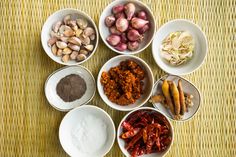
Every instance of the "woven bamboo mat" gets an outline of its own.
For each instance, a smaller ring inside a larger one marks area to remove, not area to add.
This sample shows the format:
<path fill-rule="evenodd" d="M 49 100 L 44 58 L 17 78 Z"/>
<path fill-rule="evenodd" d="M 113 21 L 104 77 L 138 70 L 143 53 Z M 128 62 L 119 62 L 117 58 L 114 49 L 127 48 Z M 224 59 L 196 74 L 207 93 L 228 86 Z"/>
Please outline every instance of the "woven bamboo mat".
<path fill-rule="evenodd" d="M 54 62 L 45 54 L 40 41 L 40 36 L 41 28 L 47 17 L 55 11 L 59 9 L 70 7 L 79 9 L 86 12 L 98 23 L 100 15 L 103 9 L 111 0 L 37 0 L 33 1 L 29 0 L 1 0 L 0 5 L 0 79 L 0 157 L 25 156 L 41 156 L 58 157 L 67 156 L 60 146 L 58 135 L 58 131 L 59 125 L 65 113 L 60 112 L 50 107 L 44 95 L 44 82 L 49 74 L 62 66 Z M 204 65 L 197 71 L 192 74 L 186 76 L 186 78 L 193 82 L 202 92 L 203 100 L 200 110 L 192 120 L 183 123 L 173 122 L 175 133 L 174 143 L 170 151 L 166 156 L 184 156 L 188 157 L 209 156 L 236 156 L 236 91 L 235 87 L 236 83 L 236 52 L 235 48 L 236 44 L 236 12 L 236 0 L 145 0 L 144 1 L 152 10 L 155 16 L 158 27 L 169 20 L 177 18 L 184 18 L 192 20 L 200 26 L 206 34 L 209 42 L 209 49 L 207 58 Z M 87 62 L 82 65 L 91 70 L 96 79 L 100 67 L 110 58 L 116 55 L 104 45 L 101 39 L 98 48 L 94 56 Z M 91 103 L 104 109 L 111 115 L 117 126 L 125 112 L 120 112 L 113 110 L 104 103 L 97 93 Z M 146 50 L 137 56 L 143 58 L 151 67 L 154 73 L 156 79 L 165 74 L 163 73 L 154 62 L 151 53 L 150 45 Z M 118 157 L 122 155 L 116 142 L 114 146 L 107 156 L 110 157 Z"/>

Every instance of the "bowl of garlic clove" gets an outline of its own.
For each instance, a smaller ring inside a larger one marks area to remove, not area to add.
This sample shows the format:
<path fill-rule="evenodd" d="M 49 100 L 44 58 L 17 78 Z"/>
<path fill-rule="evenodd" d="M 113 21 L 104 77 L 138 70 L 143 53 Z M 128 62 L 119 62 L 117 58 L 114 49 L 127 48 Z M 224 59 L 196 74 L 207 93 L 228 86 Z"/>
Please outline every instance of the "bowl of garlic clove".
<path fill-rule="evenodd" d="M 85 13 L 76 9 L 69 8 L 65 9 L 59 10 L 54 13 L 48 17 L 42 28 L 41 35 L 41 40 L 44 50 L 49 57 L 56 62 L 63 65 L 77 65 L 83 63 L 89 59 L 90 59 L 96 50 L 98 43 L 99 37 L 97 28 L 92 18 Z"/>

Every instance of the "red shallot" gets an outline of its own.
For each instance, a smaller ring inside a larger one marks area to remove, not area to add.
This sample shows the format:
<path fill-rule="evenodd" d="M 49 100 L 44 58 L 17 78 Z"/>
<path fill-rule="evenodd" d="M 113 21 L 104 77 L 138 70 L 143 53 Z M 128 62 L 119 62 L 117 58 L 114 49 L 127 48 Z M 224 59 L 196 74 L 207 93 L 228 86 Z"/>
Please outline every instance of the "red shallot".
<path fill-rule="evenodd" d="M 119 51 L 125 51 L 127 48 L 127 44 L 123 43 L 119 43 L 115 48 L 116 49 Z"/>
<path fill-rule="evenodd" d="M 145 25 L 141 28 L 139 29 L 139 33 L 143 34 L 147 31 L 149 30 L 149 25 L 147 24 Z"/>
<path fill-rule="evenodd" d="M 140 18 L 134 17 L 133 19 L 132 17 L 131 23 L 132 27 L 136 29 L 140 29 L 140 28 L 144 27 L 144 24 L 145 26 L 148 22 L 149 24 L 149 21 L 144 20 Z"/>
<path fill-rule="evenodd" d="M 127 44 L 128 48 L 130 51 L 134 51 L 138 49 L 139 45 L 140 44 L 136 41 L 132 42 L 128 42 Z"/>
<path fill-rule="evenodd" d="M 118 44 L 121 40 L 120 36 L 112 34 L 113 35 L 109 35 L 106 39 L 109 44 L 113 46 L 119 45 Z"/>
<path fill-rule="evenodd" d="M 147 15 L 145 11 L 140 11 L 137 16 L 139 18 L 144 19 L 142 20 L 147 20 Z"/>
<path fill-rule="evenodd" d="M 128 28 L 128 23 L 127 19 L 120 17 L 121 18 L 117 19 L 116 24 L 117 31 L 118 30 L 121 32 L 123 32 L 127 30 Z"/>
<path fill-rule="evenodd" d="M 105 18 L 105 23 L 107 27 L 110 27 L 115 24 L 115 20 L 116 20 L 114 16 L 112 15 L 110 15 Z"/>
<path fill-rule="evenodd" d="M 133 3 L 129 3 L 125 5 L 124 10 L 125 13 L 127 17 L 127 20 L 131 20 L 135 12 L 135 5 Z"/>
<path fill-rule="evenodd" d="M 137 30 L 133 29 L 128 31 L 127 38 L 131 41 L 137 41 L 142 39 L 144 37 L 141 35 L 140 34 Z"/>
<path fill-rule="evenodd" d="M 116 5 L 118 6 L 114 6 L 112 9 L 112 11 L 115 15 L 116 14 L 123 11 L 124 10 L 124 6 L 122 5 Z"/>
<path fill-rule="evenodd" d="M 109 27 L 111 28 L 109 29 L 111 33 L 112 34 L 121 35 L 121 32 L 117 30 L 115 26 L 111 26 L 113 27 Z"/>

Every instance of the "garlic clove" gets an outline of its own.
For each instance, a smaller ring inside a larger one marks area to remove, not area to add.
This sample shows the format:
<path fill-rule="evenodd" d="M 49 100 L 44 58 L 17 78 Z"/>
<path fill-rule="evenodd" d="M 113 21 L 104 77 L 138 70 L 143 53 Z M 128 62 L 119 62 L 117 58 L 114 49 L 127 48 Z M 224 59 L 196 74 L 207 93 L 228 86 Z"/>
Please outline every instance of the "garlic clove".
<path fill-rule="evenodd" d="M 65 34 L 63 33 L 67 30 L 72 30 L 71 27 L 70 27 L 66 25 L 61 25 L 59 29 L 59 33 L 61 34 Z"/>
<path fill-rule="evenodd" d="M 77 61 L 82 61 L 86 59 L 87 57 L 87 56 L 83 54 L 81 54 L 77 55 L 77 59 L 76 57 Z"/>
<path fill-rule="evenodd" d="M 56 37 L 56 38 L 60 37 L 59 32 L 56 33 L 53 31 L 50 32 L 50 37 L 53 37 L 51 38 Z"/>
<path fill-rule="evenodd" d="M 141 29 L 139 28 L 145 27 L 143 26 L 149 23 L 149 21 L 144 20 L 140 18 L 134 17 L 133 19 L 132 17 L 131 23 L 132 27 L 136 29 Z"/>
<path fill-rule="evenodd" d="M 57 33 L 59 29 L 62 24 L 62 23 L 63 22 L 59 21 L 57 22 L 53 25 L 52 30 L 56 33 Z"/>
<path fill-rule="evenodd" d="M 118 31 L 123 32 L 127 30 L 129 25 L 128 22 L 128 20 L 124 18 L 120 17 L 121 18 L 117 19 L 116 23 L 116 27 Z"/>
<path fill-rule="evenodd" d="M 76 37 L 80 37 L 80 36 L 83 31 L 82 29 L 79 29 L 75 31 L 75 33 Z"/>
<path fill-rule="evenodd" d="M 89 37 L 91 41 L 92 39 L 92 41 L 95 40 L 96 36 L 96 35 L 94 34 Z"/>
<path fill-rule="evenodd" d="M 105 23 L 107 27 L 110 27 L 115 24 L 115 22 L 116 18 L 112 15 L 110 15 L 105 18 Z"/>
<path fill-rule="evenodd" d="M 62 61 L 66 63 L 67 62 L 69 61 L 69 55 L 67 55 L 69 54 L 65 55 L 62 57 Z"/>
<path fill-rule="evenodd" d="M 71 19 L 71 15 L 69 14 L 70 15 L 66 15 L 63 19 L 64 24 L 68 24 L 68 23 Z"/>
<path fill-rule="evenodd" d="M 76 37 L 72 37 L 68 39 L 68 43 L 69 42 L 76 45 L 80 46 L 82 43 L 80 39 Z"/>
<path fill-rule="evenodd" d="M 53 44 L 55 44 L 57 40 L 57 38 L 56 37 L 53 37 L 49 39 L 47 43 L 50 48 Z"/>
<path fill-rule="evenodd" d="M 112 11 L 115 15 L 116 14 L 123 11 L 124 10 L 124 6 L 122 5 L 116 5 L 118 6 L 114 6 L 112 9 Z"/>
<path fill-rule="evenodd" d="M 58 38 L 60 40 L 66 43 L 67 43 L 69 38 L 67 37 L 62 36 Z"/>
<path fill-rule="evenodd" d="M 79 53 L 77 51 L 73 51 L 70 55 L 70 59 L 73 60 L 75 60 L 77 57 Z"/>
<path fill-rule="evenodd" d="M 61 41 L 58 41 L 57 40 L 56 45 L 58 48 L 63 49 L 67 47 L 67 44 L 66 43 Z"/>
<path fill-rule="evenodd" d="M 125 13 L 127 17 L 127 20 L 131 20 L 134 15 L 135 11 L 135 9 L 136 9 L 134 4 L 133 3 L 129 3 L 125 5 L 124 10 Z"/>
<path fill-rule="evenodd" d="M 55 45 L 57 44 L 54 44 L 51 49 L 53 54 L 56 55 L 58 50 L 57 46 Z"/>
<path fill-rule="evenodd" d="M 89 51 L 92 51 L 94 48 L 94 46 L 92 45 L 87 45 L 83 47 Z"/>
<path fill-rule="evenodd" d="M 62 49 L 58 49 L 56 55 L 60 57 L 61 55 L 62 57 L 63 52 L 62 54 L 63 50 Z"/>
<path fill-rule="evenodd" d="M 68 46 L 69 48 L 75 51 L 79 51 L 80 50 L 80 46 L 69 43 Z"/>
<path fill-rule="evenodd" d="M 95 32 L 95 31 L 92 27 L 88 27 L 84 29 L 83 34 L 84 37 L 88 37 L 94 34 Z"/>
<path fill-rule="evenodd" d="M 87 20 L 83 19 L 77 19 L 76 21 L 78 26 L 82 29 L 85 29 L 88 25 L 88 24 Z"/>
<path fill-rule="evenodd" d="M 120 43 L 121 39 L 121 37 L 117 35 L 111 34 L 113 35 L 109 35 L 106 39 L 106 40 L 111 46 L 115 46 L 119 44 L 117 43 Z"/>
<path fill-rule="evenodd" d="M 83 54 L 87 56 L 89 53 L 87 50 L 82 49 L 78 52 L 81 54 Z"/>
<path fill-rule="evenodd" d="M 71 52 L 73 51 L 69 48 L 68 47 L 64 48 L 62 53 L 65 55 L 73 53 Z"/>
<path fill-rule="evenodd" d="M 90 43 L 90 39 L 91 38 L 87 37 L 80 36 L 80 39 L 83 45 L 89 45 Z"/>
<path fill-rule="evenodd" d="M 70 30 L 66 30 L 65 29 L 64 34 L 66 37 L 70 37 L 75 35 L 75 33 L 72 29 Z"/>

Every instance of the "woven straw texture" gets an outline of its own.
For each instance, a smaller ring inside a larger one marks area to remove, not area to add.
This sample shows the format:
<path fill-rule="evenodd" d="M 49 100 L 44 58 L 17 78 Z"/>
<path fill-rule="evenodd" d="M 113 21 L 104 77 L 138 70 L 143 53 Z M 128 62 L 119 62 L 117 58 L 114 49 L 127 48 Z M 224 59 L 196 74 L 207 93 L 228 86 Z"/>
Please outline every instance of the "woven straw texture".
<path fill-rule="evenodd" d="M 86 12 L 94 19 L 97 25 L 102 11 L 112 0 L 37 0 L 33 1 L 29 0 L 1 0 L 0 5 L 0 32 L 1 36 L 0 41 L 0 112 L 0 157 L 25 156 L 37 156 L 60 157 L 67 156 L 60 145 L 58 137 L 58 130 L 60 122 L 65 114 L 54 109 L 49 105 L 44 95 L 44 83 L 49 74 L 62 66 L 56 63 L 49 58 L 44 51 L 41 45 L 40 38 L 41 29 L 48 16 L 57 10 L 64 8 L 76 8 Z M 183 123 L 179 122 L 173 122 L 175 133 L 174 143 L 167 156 L 184 156 L 189 157 L 210 156 L 214 157 L 229 156 L 236 156 L 236 101 L 235 103 L 236 91 L 235 87 L 236 79 L 236 53 L 235 49 L 236 17 L 236 0 L 143 0 L 153 11 L 158 28 L 163 24 L 171 19 L 180 18 L 190 19 L 201 27 L 206 34 L 208 39 L 209 49 L 207 57 L 203 66 L 195 72 L 185 77 L 194 83 L 202 93 L 203 99 L 200 110 L 192 120 Z M 116 54 L 107 48 L 100 39 L 98 48 L 94 56 L 87 62 L 82 65 L 91 70 L 95 78 L 96 78 L 100 68 L 105 62 Z M 97 93 L 91 103 L 102 108 L 110 114 L 114 121 L 117 127 L 121 119 L 126 113 L 113 110 L 104 103 Z M 157 79 L 165 73 L 155 64 L 151 54 L 151 45 L 145 51 L 137 55 L 147 61 L 154 73 L 155 79 Z M 106 157 L 117 157 L 122 156 L 116 141 L 113 147 Z"/>

